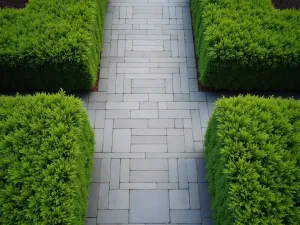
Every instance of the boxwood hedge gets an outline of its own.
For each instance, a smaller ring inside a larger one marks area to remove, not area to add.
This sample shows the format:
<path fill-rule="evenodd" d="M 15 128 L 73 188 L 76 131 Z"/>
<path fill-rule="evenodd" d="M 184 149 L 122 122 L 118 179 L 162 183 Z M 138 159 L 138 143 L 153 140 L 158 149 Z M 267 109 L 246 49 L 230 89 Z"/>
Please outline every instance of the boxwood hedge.
<path fill-rule="evenodd" d="M 61 92 L 54 95 L 38 94 L 34 96 L 0 97 L 0 224 L 11 225 L 53 225 L 57 224 L 72 225 L 83 225 L 85 219 L 89 185 L 91 178 L 92 159 L 94 150 L 94 135 L 81 101 L 73 97 L 67 97 Z"/>
<path fill-rule="evenodd" d="M 285 100 L 273 98 L 268 99 L 251 96 L 230 98 L 217 101 L 215 110 L 209 123 L 205 138 L 205 155 L 208 172 L 207 176 L 212 197 L 212 204 L 214 220 L 216 225 L 248 225 L 269 224 L 296 225 L 300 224 L 300 118 L 300 102 L 289 99 Z"/>
<path fill-rule="evenodd" d="M 61 88 L 72 90 L 81 90 L 91 89 L 94 85 L 96 80 L 98 67 L 100 60 L 100 55 L 103 32 L 106 0 L 36 0 L 30 0 L 28 5 L 23 9 L 0 9 L 0 89 L 46 89 L 57 90 Z"/>
<path fill-rule="evenodd" d="M 272 5 L 271 0 L 191 0 L 191 6 L 196 48 L 196 52 L 198 57 L 198 70 L 200 74 L 200 81 L 204 86 L 218 89 L 241 90 L 248 90 L 252 89 L 263 90 L 300 90 L 300 29 L 296 29 L 300 23 L 300 12 L 295 10 L 277 10 Z"/>

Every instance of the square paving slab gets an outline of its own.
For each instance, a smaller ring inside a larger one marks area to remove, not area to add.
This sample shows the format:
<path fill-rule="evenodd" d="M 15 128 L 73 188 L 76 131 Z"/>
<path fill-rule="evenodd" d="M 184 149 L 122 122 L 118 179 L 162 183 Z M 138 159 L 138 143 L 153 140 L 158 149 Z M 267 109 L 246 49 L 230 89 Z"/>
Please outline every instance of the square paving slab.
<path fill-rule="evenodd" d="M 130 190 L 130 223 L 169 223 L 170 218 L 169 213 L 169 199 L 167 190 Z"/>

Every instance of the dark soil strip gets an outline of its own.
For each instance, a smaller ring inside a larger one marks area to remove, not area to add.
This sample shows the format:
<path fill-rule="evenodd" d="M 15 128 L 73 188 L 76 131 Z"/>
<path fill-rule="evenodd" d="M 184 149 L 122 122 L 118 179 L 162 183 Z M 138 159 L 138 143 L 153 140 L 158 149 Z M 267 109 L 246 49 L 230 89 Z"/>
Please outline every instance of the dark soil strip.
<path fill-rule="evenodd" d="M 99 83 L 100 75 L 100 64 L 98 67 L 97 77 L 96 82 L 94 86 L 90 91 L 93 92 L 98 92 Z"/>
<path fill-rule="evenodd" d="M 275 8 L 278 9 L 282 10 L 287 9 L 294 9 L 299 10 L 300 8 L 300 0 L 272 0 L 272 2 Z"/>
<path fill-rule="evenodd" d="M 28 0 L 0 0 L 0 8 L 25 8 L 27 3 L 28 3 Z"/>

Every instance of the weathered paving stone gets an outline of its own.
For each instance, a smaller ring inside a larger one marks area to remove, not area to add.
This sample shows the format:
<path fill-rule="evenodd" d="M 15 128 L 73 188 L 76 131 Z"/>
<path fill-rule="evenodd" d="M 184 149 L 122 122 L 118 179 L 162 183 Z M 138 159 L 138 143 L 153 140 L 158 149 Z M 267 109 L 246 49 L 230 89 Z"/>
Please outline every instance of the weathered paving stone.
<path fill-rule="evenodd" d="M 184 189 L 188 188 L 188 179 L 187 164 L 186 159 L 178 159 L 178 166 L 179 182 L 179 187 L 180 189 Z"/>
<path fill-rule="evenodd" d="M 130 223 L 169 223 L 170 219 L 169 212 L 169 205 L 168 190 L 132 190 L 130 194 Z"/>
<path fill-rule="evenodd" d="M 196 183 L 189 183 L 189 187 L 190 203 L 191 209 L 200 209 L 199 194 L 198 188 L 198 184 Z"/>

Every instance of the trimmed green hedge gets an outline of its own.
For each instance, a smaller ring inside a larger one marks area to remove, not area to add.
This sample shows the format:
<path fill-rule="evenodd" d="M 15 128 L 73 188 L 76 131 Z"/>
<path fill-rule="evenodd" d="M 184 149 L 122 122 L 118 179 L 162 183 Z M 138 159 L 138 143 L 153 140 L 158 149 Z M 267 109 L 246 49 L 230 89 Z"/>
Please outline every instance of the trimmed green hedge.
<path fill-rule="evenodd" d="M 54 95 L 38 94 L 34 96 L 0 97 L 0 224 L 11 225 L 83 225 L 85 220 L 88 197 L 88 189 L 91 179 L 91 173 L 93 161 L 94 143 L 94 135 L 81 101 L 73 97 L 67 97 L 61 92 Z"/>
<path fill-rule="evenodd" d="M 89 90 L 94 86 L 97 76 L 98 67 L 100 63 L 100 56 L 104 25 L 104 21 L 106 5 L 106 0 L 31 0 L 25 9 L 0 9 L 0 89 L 40 89 L 57 90 L 61 88 L 72 90 Z"/>
<path fill-rule="evenodd" d="M 276 10 L 272 5 L 271 0 L 191 0 L 192 15 L 196 49 L 196 53 L 198 57 L 198 70 L 200 74 L 200 81 L 202 85 L 218 89 L 239 90 L 300 90 L 300 29 L 296 29 L 300 24 L 300 11 L 292 10 Z"/>
<path fill-rule="evenodd" d="M 216 103 L 216 107 L 208 126 L 205 138 L 205 156 L 207 164 L 209 188 L 212 196 L 212 205 L 215 225 L 256 225 L 267 224 L 300 225 L 300 102 L 291 99 L 285 100 L 272 98 L 268 99 L 251 96 L 239 96 L 228 99 L 223 98 Z"/>

